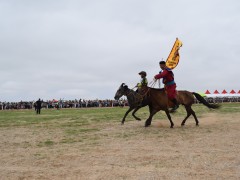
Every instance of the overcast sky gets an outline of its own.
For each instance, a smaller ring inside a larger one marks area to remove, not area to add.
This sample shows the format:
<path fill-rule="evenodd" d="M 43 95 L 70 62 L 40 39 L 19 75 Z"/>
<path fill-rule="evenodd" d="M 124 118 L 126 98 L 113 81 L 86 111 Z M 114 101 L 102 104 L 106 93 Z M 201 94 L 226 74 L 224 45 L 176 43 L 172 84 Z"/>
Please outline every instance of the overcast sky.
<path fill-rule="evenodd" d="M 174 71 L 177 88 L 192 91 L 203 92 L 208 88 L 211 92 L 217 88 L 221 92 L 224 88 L 228 91 L 233 89 L 237 92 L 240 88 L 240 9 L 240 0 L 174 0 L 170 1 L 160 0 L 84 0 L 0 0 L 0 101 L 12 101 L 44 99 L 80 99 L 113 99 L 114 95 L 120 84 L 124 82 L 131 88 L 141 79 L 137 72 L 144 70 L 148 73 L 148 81 L 152 80 L 154 75 L 159 72 L 159 62 L 162 58 L 166 60 L 177 36 L 184 43 L 180 51 L 180 62 Z"/>

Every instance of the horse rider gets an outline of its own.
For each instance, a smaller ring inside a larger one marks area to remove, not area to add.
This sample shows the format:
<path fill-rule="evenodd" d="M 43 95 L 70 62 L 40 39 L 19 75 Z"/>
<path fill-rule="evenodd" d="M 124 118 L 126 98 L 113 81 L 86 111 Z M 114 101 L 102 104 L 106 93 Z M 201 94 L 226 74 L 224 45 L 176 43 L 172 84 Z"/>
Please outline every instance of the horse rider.
<path fill-rule="evenodd" d="M 164 87 L 167 94 L 169 100 L 174 103 L 174 107 L 171 109 L 171 113 L 172 112 L 176 111 L 179 107 L 179 105 L 176 99 L 177 92 L 176 91 L 176 84 L 174 80 L 174 75 L 171 69 L 166 66 L 166 62 L 164 61 L 160 61 L 159 63 L 160 67 L 162 70 L 159 74 L 155 75 L 154 78 L 156 80 L 162 78 L 163 80 Z"/>
<path fill-rule="evenodd" d="M 144 92 L 144 88 L 147 87 L 148 83 L 147 77 L 146 79 L 147 73 L 145 71 L 141 71 L 142 72 L 139 72 L 140 77 L 141 75 L 141 82 L 136 85 L 137 86 L 134 86 L 138 88 L 136 92 L 140 92 L 140 94 L 143 90 Z"/>

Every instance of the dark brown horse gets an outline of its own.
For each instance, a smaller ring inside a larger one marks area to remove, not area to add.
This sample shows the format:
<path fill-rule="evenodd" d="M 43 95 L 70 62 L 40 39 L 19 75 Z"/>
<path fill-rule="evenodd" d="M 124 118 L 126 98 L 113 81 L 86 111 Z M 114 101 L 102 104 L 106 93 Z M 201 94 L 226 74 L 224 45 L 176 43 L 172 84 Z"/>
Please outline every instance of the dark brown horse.
<path fill-rule="evenodd" d="M 169 101 L 168 100 L 166 93 L 163 89 L 156 89 L 148 87 L 147 93 L 145 97 L 144 98 L 144 103 L 136 107 L 133 113 L 133 115 L 139 109 L 144 106 L 148 105 L 150 114 L 148 119 L 147 119 L 145 123 L 145 127 L 151 126 L 151 122 L 153 117 L 157 112 L 161 110 L 165 111 L 166 114 L 171 124 L 170 128 L 173 128 L 174 124 L 171 119 L 171 117 L 168 109 L 174 105 Z M 197 126 L 199 125 L 199 122 L 194 111 L 193 111 L 191 107 L 194 102 L 194 96 L 197 97 L 195 98 L 209 108 L 214 109 L 216 109 L 220 107 L 219 105 L 215 104 L 210 104 L 200 95 L 198 93 L 186 91 L 178 91 L 177 96 L 177 98 L 178 102 L 184 106 L 187 112 L 187 115 L 180 125 L 184 126 L 186 121 L 189 117 L 192 114 L 194 118 Z M 121 95 L 121 92 L 127 92 L 131 91 L 128 87 L 123 84 L 122 84 L 117 92 L 115 96 L 115 100 L 116 99 Z M 124 117 L 122 123 L 124 123 L 126 115 L 128 114 L 128 110 Z M 134 108 L 129 107 L 132 111 Z"/>
<path fill-rule="evenodd" d="M 118 90 L 117 91 L 114 98 L 116 99 L 114 100 L 119 100 L 122 96 L 126 96 L 128 101 L 129 107 L 129 108 L 125 114 L 122 120 L 122 124 L 124 124 L 126 118 L 129 112 L 131 112 L 133 110 L 132 116 L 137 120 L 141 120 L 141 119 L 135 116 L 136 111 L 137 111 L 141 108 L 148 105 L 148 103 L 147 99 L 140 94 L 131 89 L 127 88 L 129 87 L 123 83 L 122 83 Z"/>

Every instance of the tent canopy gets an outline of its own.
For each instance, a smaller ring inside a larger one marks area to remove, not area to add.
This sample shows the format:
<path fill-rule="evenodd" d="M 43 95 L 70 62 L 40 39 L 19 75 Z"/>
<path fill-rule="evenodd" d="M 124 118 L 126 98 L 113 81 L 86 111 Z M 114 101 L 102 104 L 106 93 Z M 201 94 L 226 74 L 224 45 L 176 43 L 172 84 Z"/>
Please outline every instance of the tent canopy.
<path fill-rule="evenodd" d="M 222 92 L 222 94 L 227 94 L 227 91 L 224 89 Z"/>
<path fill-rule="evenodd" d="M 211 94 L 209 90 L 206 90 L 205 94 Z"/>

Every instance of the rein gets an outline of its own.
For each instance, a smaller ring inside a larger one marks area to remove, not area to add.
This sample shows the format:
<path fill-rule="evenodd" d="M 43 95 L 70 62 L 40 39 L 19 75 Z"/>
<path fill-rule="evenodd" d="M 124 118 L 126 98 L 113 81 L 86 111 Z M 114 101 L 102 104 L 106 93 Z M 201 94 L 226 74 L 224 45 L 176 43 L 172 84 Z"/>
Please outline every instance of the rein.
<path fill-rule="evenodd" d="M 138 95 L 141 97 L 138 99 L 142 101 L 143 99 L 148 93 L 150 89 L 151 87 L 152 89 L 155 85 L 157 81 L 154 80 L 149 83 L 150 87 L 149 89 L 148 87 L 148 89 L 142 96 L 139 92 Z M 135 87 L 131 89 L 128 90 L 130 91 L 126 93 L 126 97 L 127 96 L 131 94 L 134 94 L 133 91 L 130 90 L 133 90 L 135 88 Z"/>
<path fill-rule="evenodd" d="M 149 83 L 151 88 L 153 88 L 155 85 L 157 81 L 155 80 L 153 80 Z"/>
<path fill-rule="evenodd" d="M 156 82 L 155 80 L 152 81 L 148 84 L 150 84 L 150 88 L 148 88 L 148 90 L 142 95 L 141 95 L 143 99 L 145 96 L 146 96 L 150 89 L 151 88 L 153 88 L 155 86 Z"/>

